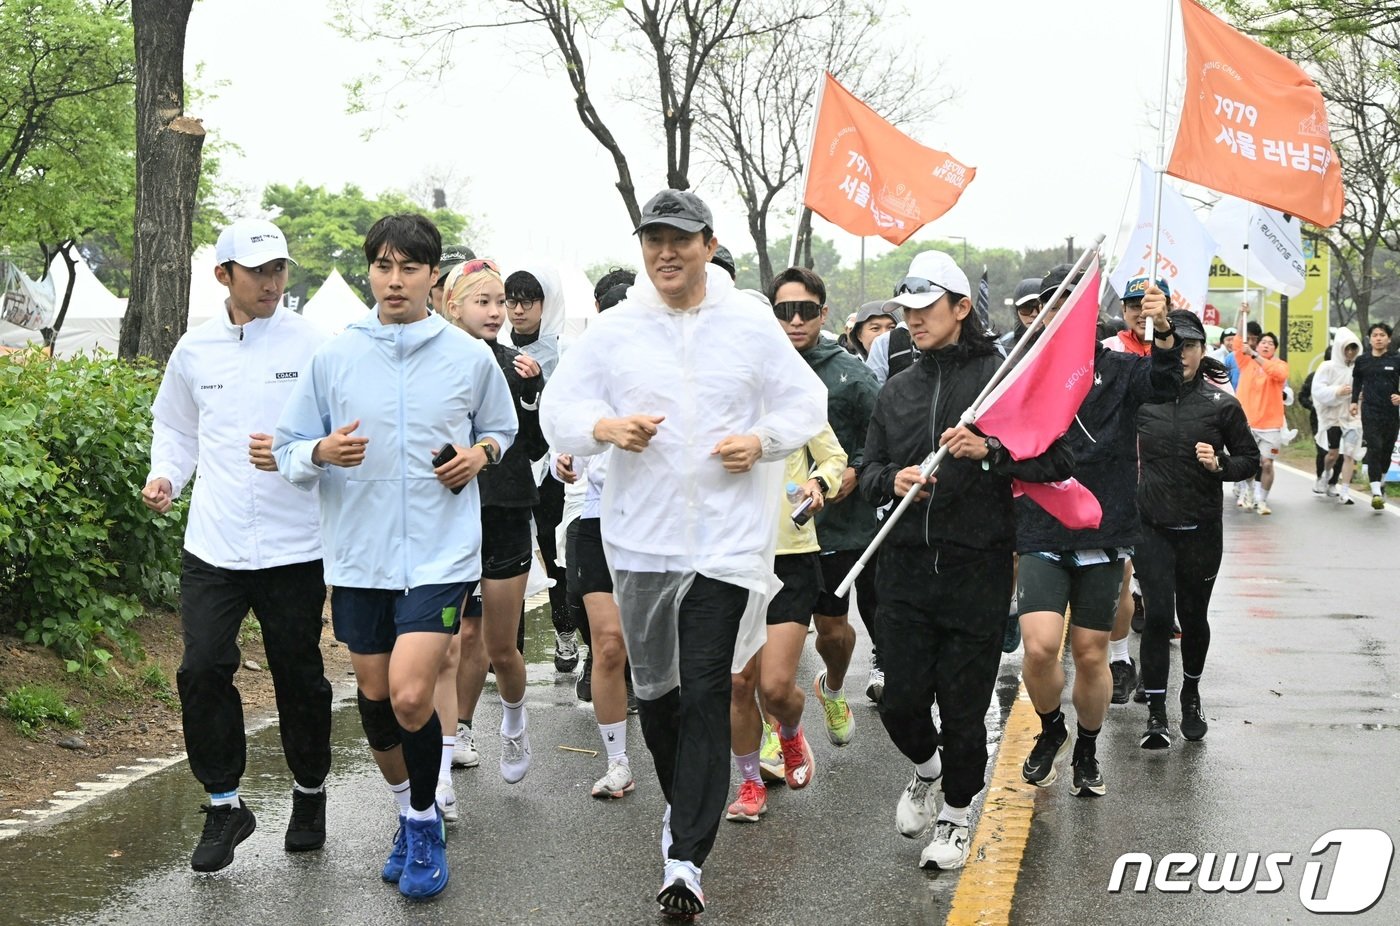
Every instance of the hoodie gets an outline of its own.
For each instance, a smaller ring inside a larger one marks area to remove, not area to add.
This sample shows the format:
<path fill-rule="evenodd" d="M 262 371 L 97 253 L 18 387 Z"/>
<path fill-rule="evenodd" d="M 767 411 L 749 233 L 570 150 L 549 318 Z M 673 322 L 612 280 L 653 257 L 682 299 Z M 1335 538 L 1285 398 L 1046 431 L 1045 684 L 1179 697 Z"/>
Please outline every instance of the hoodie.
<path fill-rule="evenodd" d="M 565 297 L 558 273 L 552 266 L 535 265 L 521 268 L 535 277 L 544 292 L 544 301 L 539 329 L 532 335 L 518 335 L 508 323 L 501 328 L 498 339 L 502 345 L 513 348 L 534 358 L 540 365 L 545 381 L 551 377 L 558 363 L 562 348 L 561 340 L 565 322 Z"/>
<path fill-rule="evenodd" d="M 829 340 L 820 339 L 801 356 L 827 387 L 827 415 L 830 425 L 848 458 L 847 466 L 858 470 L 862 461 L 866 433 L 880 387 L 871 370 L 857 358 Z M 878 522 L 873 509 L 856 490 L 839 502 L 827 504 L 814 518 L 822 551 L 864 549 L 878 530 Z M 839 483 L 831 483 L 832 492 L 839 490 Z"/>
<path fill-rule="evenodd" d="M 1341 327 L 1335 333 L 1331 357 L 1323 362 L 1313 376 L 1312 397 L 1318 420 L 1319 435 L 1323 436 L 1328 428 L 1339 427 L 1344 431 L 1361 428 L 1360 418 L 1351 415 L 1350 408 L 1355 399 L 1351 392 L 1355 362 L 1363 350 L 1359 337 L 1348 328 Z M 1357 346 L 1358 352 L 1349 364 L 1345 357 L 1345 348 L 1350 345 Z"/>
<path fill-rule="evenodd" d="M 326 582 L 338 586 L 406 590 L 424 585 L 469 582 L 480 578 L 481 518 L 477 479 L 455 496 L 435 478 L 432 462 L 434 452 L 449 442 L 465 448 L 489 436 L 505 451 L 509 450 L 518 428 L 509 387 L 489 347 L 434 314 L 412 324 L 381 324 L 377 310 L 356 321 L 316 352 L 297 384 L 277 424 L 273 450 L 280 472 L 293 484 L 308 488 L 319 483 Z M 315 445 L 332 431 L 359 420 L 355 433 L 369 438 L 363 463 L 354 467 L 318 465 L 311 460 Z"/>

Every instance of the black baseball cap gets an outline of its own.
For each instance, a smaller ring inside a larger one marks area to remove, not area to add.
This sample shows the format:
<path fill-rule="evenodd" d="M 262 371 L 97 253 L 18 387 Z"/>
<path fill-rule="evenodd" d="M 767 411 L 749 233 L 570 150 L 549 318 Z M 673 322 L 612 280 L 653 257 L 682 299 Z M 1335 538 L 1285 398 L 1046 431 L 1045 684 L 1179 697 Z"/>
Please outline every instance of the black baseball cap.
<path fill-rule="evenodd" d="M 1020 280 L 1014 291 L 1013 304 L 1017 308 L 1031 301 L 1039 301 L 1041 289 L 1041 280 L 1037 278 L 1028 278 Z"/>
<path fill-rule="evenodd" d="M 641 218 L 633 234 L 639 233 L 648 225 L 667 225 L 689 233 L 698 232 L 706 228 L 713 230 L 713 216 L 708 206 L 695 194 L 689 191 L 666 189 L 651 198 L 643 208 Z"/>
<path fill-rule="evenodd" d="M 1200 319 L 1192 312 L 1185 310 L 1174 310 L 1169 312 L 1167 316 L 1172 331 L 1176 337 L 1185 340 L 1198 340 L 1203 342 L 1207 340 L 1206 332 Z"/>
<path fill-rule="evenodd" d="M 440 274 L 435 285 L 442 285 L 451 271 L 457 266 L 470 260 L 474 260 L 476 256 L 473 250 L 463 245 L 450 245 L 443 248 L 439 264 Z"/>
<path fill-rule="evenodd" d="M 1039 298 L 1042 303 L 1048 303 L 1059 287 L 1070 275 L 1074 270 L 1074 265 L 1065 263 L 1054 267 L 1041 279 Z M 1066 288 L 1067 293 L 1078 283 L 1082 275 L 1082 271 Z"/>
<path fill-rule="evenodd" d="M 710 262 L 722 268 L 733 278 L 736 276 L 736 264 L 731 252 L 722 245 L 716 247 L 716 251 Z"/>

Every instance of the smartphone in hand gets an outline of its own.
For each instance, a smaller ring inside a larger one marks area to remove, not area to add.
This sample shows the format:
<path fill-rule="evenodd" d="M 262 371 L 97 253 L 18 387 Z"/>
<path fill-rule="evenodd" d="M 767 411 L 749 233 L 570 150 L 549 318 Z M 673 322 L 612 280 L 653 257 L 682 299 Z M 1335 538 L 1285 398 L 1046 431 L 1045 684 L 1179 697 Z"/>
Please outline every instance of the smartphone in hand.
<path fill-rule="evenodd" d="M 448 441 L 432 460 L 432 464 L 435 469 L 452 460 L 458 455 L 455 446 Z M 465 488 L 465 484 L 449 490 L 455 495 L 459 494 Z"/>

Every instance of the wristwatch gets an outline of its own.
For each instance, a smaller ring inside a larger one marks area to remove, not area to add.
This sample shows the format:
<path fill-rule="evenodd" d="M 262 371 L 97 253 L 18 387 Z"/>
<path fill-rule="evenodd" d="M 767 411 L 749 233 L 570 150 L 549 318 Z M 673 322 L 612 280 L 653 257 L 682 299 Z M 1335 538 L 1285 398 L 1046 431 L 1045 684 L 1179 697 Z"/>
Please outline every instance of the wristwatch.
<path fill-rule="evenodd" d="M 817 475 L 812 477 L 819 485 L 824 496 L 829 495 L 830 493 L 830 488 L 824 477 Z"/>
<path fill-rule="evenodd" d="M 473 447 L 482 449 L 486 457 L 487 462 L 486 466 L 495 466 L 499 461 L 500 455 L 496 445 L 492 441 L 482 440 L 473 445 Z"/>

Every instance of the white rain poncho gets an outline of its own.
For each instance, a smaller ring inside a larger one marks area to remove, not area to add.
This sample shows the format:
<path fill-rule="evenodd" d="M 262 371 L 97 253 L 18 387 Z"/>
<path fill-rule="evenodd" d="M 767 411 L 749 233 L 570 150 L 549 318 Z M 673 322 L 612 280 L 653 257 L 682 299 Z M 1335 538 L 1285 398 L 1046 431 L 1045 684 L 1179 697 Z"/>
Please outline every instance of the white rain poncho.
<path fill-rule="evenodd" d="M 1361 422 L 1359 416 L 1351 414 L 1350 407 L 1355 398 L 1349 391 L 1342 393 L 1340 388 L 1352 385 L 1353 363 L 1348 363 L 1345 357 L 1345 348 L 1349 345 L 1357 346 L 1359 357 L 1362 347 L 1359 337 L 1348 328 L 1343 327 L 1336 329 L 1330 359 L 1324 360 L 1313 376 L 1312 396 L 1318 420 L 1316 439 L 1318 446 L 1327 449 L 1327 430 L 1336 426 L 1342 430 L 1342 442 L 1344 454 L 1354 457 L 1358 451 L 1361 438 Z"/>
<path fill-rule="evenodd" d="M 677 609 L 697 574 L 746 588 L 750 593 L 735 649 L 734 670 L 738 671 L 764 642 L 766 604 L 777 585 L 772 569 L 778 510 L 771 500 L 781 492 L 782 460 L 826 426 L 826 388 L 789 342 L 772 316 L 738 293 L 725 271 L 709 266 L 705 298 L 697 309 L 682 312 L 667 308 L 648 279 L 639 279 L 624 302 L 595 321 L 563 358 L 541 401 L 541 426 L 553 449 L 578 455 L 600 454 L 611 446 L 592 437 L 597 420 L 643 414 L 665 416 L 651 444 L 639 454 L 613 450 L 600 511 L 603 540 L 612 570 L 638 697 L 655 700 L 679 685 Z M 712 450 L 724 437 L 757 434 L 763 446 L 763 461 L 746 474 L 729 474 Z"/>
<path fill-rule="evenodd" d="M 552 376 L 562 353 L 561 340 L 565 322 L 566 307 L 564 293 L 557 270 L 550 266 L 536 264 L 519 268 L 534 276 L 544 293 L 544 301 L 537 340 L 525 345 L 515 345 L 514 333 L 509 324 L 503 325 L 498 337 L 500 342 L 530 356 L 540 364 L 546 383 Z"/>

